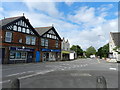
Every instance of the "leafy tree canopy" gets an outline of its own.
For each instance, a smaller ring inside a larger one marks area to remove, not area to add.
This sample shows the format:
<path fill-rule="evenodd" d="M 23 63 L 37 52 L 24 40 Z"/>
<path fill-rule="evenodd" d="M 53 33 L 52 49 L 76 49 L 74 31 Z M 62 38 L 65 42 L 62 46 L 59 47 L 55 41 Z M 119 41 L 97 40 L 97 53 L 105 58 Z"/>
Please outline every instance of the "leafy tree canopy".
<path fill-rule="evenodd" d="M 77 56 L 82 56 L 83 55 L 83 51 L 81 47 L 78 45 L 73 45 L 70 49 L 76 52 L 77 54 Z"/>
<path fill-rule="evenodd" d="M 90 46 L 90 47 L 86 49 L 86 56 L 89 57 L 91 56 L 89 55 L 93 55 L 96 54 L 96 49 L 92 46 Z"/>

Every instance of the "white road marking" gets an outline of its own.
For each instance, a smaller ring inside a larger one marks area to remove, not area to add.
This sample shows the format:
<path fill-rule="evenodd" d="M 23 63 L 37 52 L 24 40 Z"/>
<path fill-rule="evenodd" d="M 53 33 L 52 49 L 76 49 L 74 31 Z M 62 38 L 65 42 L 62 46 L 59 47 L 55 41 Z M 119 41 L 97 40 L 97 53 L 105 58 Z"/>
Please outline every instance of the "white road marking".
<path fill-rule="evenodd" d="M 93 76 L 91 74 L 87 73 L 72 73 L 71 76 Z"/>
<path fill-rule="evenodd" d="M 19 75 L 21 75 L 27 73 L 31 73 L 35 71 L 28 71 L 26 72 L 17 73 L 13 74 L 7 75 L 7 77 Z"/>
<path fill-rule="evenodd" d="M 108 68 L 111 70 L 118 70 L 115 68 Z"/>
<path fill-rule="evenodd" d="M 4 81 L 0 81 L 0 83 L 3 83 L 10 82 L 10 80 L 6 80 Z"/>
<path fill-rule="evenodd" d="M 7 75 L 8 77 L 18 75 L 21 73 L 15 73 L 17 74 L 13 74 Z"/>
<path fill-rule="evenodd" d="M 19 79 L 23 79 L 31 77 L 42 74 L 45 74 L 53 71 L 55 70 L 46 70 L 48 71 L 44 71 L 33 74 L 21 77 L 17 78 Z"/>
<path fill-rule="evenodd" d="M 35 71 L 26 71 L 29 73 L 33 72 Z"/>

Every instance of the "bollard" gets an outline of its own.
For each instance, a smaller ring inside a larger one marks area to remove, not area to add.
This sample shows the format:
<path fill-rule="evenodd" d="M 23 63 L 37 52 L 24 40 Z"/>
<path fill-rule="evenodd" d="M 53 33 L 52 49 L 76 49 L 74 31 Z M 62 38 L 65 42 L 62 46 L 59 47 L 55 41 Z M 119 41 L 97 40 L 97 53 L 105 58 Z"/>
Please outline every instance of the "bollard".
<path fill-rule="evenodd" d="M 13 79 L 11 82 L 11 90 L 20 90 L 20 83 L 19 79 Z"/>
<path fill-rule="evenodd" d="M 97 90 L 107 90 L 107 86 L 106 79 L 102 76 L 98 76 L 96 82 L 96 86 Z"/>

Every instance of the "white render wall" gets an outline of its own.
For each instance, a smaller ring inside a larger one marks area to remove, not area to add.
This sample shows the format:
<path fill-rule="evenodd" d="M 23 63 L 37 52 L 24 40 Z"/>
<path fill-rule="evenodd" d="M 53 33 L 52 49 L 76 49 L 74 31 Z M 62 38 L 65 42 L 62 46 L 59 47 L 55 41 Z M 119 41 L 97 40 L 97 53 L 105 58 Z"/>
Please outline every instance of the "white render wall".
<path fill-rule="evenodd" d="M 116 47 L 113 40 L 111 36 L 111 33 L 110 35 L 109 48 L 109 52 L 114 54 L 113 55 L 112 57 L 118 60 L 120 59 L 120 54 L 119 56 L 118 52 L 114 51 L 113 49 Z"/>
<path fill-rule="evenodd" d="M 70 46 L 69 42 L 67 42 L 64 40 L 63 39 L 61 46 L 62 50 L 69 51 L 70 51 Z"/>

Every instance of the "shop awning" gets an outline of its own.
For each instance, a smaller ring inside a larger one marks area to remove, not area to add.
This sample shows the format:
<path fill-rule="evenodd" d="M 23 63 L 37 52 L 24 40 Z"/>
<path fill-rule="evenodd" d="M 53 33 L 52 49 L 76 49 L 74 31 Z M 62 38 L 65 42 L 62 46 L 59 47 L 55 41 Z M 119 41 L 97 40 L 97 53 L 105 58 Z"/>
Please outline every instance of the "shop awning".
<path fill-rule="evenodd" d="M 62 51 L 62 53 L 69 54 L 71 52 L 67 51 Z"/>

